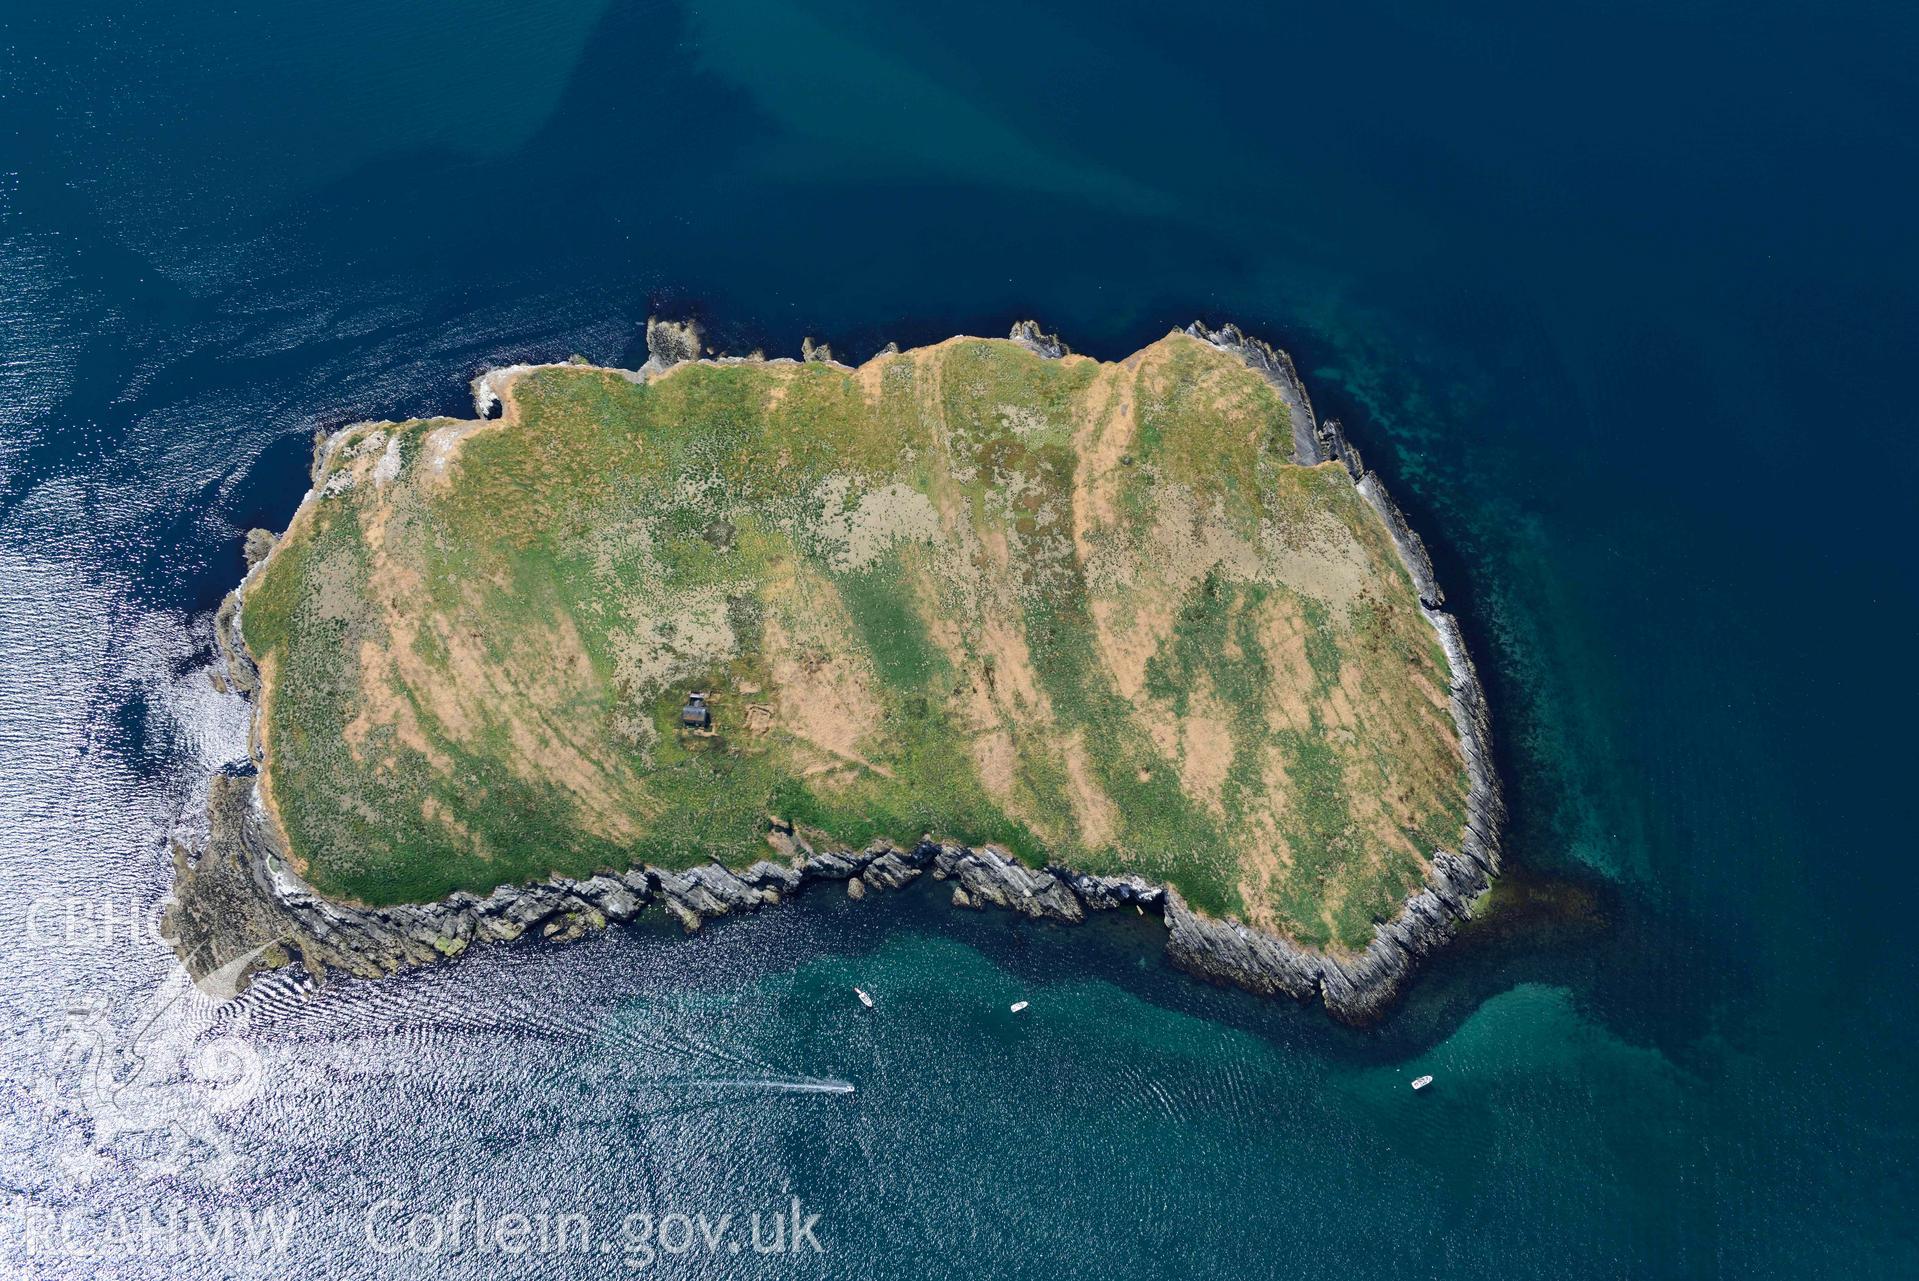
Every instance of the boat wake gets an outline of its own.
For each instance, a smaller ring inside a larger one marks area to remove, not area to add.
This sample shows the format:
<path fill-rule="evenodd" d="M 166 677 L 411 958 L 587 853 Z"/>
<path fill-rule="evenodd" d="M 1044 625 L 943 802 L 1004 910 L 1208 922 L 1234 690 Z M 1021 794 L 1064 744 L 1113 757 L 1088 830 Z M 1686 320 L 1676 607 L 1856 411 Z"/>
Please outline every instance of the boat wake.
<path fill-rule="evenodd" d="M 857 1089 L 853 1083 L 838 1079 L 696 1078 L 670 1083 L 681 1086 L 801 1093 L 852 1094 Z"/>

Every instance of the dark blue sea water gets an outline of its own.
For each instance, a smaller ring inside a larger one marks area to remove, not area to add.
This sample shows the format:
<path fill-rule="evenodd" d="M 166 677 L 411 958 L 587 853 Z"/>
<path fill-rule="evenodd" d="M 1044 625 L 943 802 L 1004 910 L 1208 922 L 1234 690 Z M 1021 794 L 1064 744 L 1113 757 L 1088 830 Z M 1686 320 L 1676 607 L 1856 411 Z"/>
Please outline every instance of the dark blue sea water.
<path fill-rule="evenodd" d="M 0 10 L 0 1215 L 0 1265 L 16 1276 L 939 1276 L 1919 1276 L 1919 1020 L 1913 954 L 1916 586 L 1910 551 L 1919 331 L 1919 20 L 1898 4 L 909 4 L 854 0 L 441 0 L 135 5 L 17 0 Z M 1083 351 L 1114 358 L 1191 319 L 1232 320 L 1287 347 L 1428 537 L 1488 681 L 1513 809 L 1511 908 L 1453 948 L 1377 1031 L 1196 985 L 1164 968 L 1148 921 L 1063 932 L 953 913 L 923 892 L 880 907 L 823 896 L 686 941 L 643 927 L 563 948 L 501 948 L 398 982 L 264 989 L 223 1013 L 180 993 L 166 948 L 117 925 L 167 892 L 170 836 L 192 837 L 206 771 L 241 755 L 245 714 L 207 682 L 210 612 L 240 573 L 243 530 L 284 524 L 304 489 L 312 432 L 362 418 L 463 411 L 466 379 L 489 365 L 570 355 L 632 365 L 648 313 L 700 316 L 720 348 L 793 354 L 808 334 L 848 356 L 1037 317 Z M 789 1210 L 816 1214 L 820 1253 L 637 1248 L 626 1216 L 718 1218 Z M 513 1252 L 431 1239 L 479 1198 L 482 1216 L 587 1214 L 595 1234 Z M 273 1210 L 293 1221 L 283 1245 L 114 1235 L 141 1208 L 200 1221 Z"/>

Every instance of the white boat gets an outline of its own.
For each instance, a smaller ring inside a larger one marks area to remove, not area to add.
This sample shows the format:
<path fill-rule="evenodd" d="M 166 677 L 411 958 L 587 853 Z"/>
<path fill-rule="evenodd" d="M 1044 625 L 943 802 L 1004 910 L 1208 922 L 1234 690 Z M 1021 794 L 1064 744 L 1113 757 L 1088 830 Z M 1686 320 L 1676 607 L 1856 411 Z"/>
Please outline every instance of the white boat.
<path fill-rule="evenodd" d="M 1023 1011 L 1029 1006 L 1029 1001 L 1022 1000 L 1012 1004 L 1010 1008 L 1011 1012 L 1016 1013 Z"/>
<path fill-rule="evenodd" d="M 1432 1075 L 1422 1075 L 1412 1081 L 1411 1085 L 1413 1090 L 1417 1091 L 1424 1088 L 1433 1082 L 1434 1078 Z"/>
<path fill-rule="evenodd" d="M 858 999 L 863 1006 L 870 1009 L 874 1007 L 874 1002 L 871 996 L 860 987 L 855 986 L 853 989 Z"/>

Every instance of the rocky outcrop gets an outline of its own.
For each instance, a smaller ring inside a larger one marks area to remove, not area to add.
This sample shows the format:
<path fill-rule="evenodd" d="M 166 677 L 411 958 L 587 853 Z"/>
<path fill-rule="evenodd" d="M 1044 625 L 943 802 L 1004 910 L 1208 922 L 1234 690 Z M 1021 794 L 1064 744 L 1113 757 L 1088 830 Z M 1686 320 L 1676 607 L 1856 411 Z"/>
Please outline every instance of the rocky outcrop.
<path fill-rule="evenodd" d="M 942 875 L 956 880 L 970 907 L 996 906 L 1034 918 L 1075 924 L 1085 919 L 1086 907 L 1062 877 L 1049 870 L 1037 871 L 1029 870 L 1001 850 L 991 847 L 975 850 L 943 845 L 933 861 Z"/>
<path fill-rule="evenodd" d="M 899 890 L 923 873 L 924 866 L 913 861 L 910 857 L 895 850 L 886 850 L 865 867 L 862 874 L 865 885 L 884 890 Z"/>
<path fill-rule="evenodd" d="M 1263 995 L 1283 994 L 1304 1000 L 1316 994 L 1321 973 L 1322 958 L 1235 921 L 1210 918 L 1193 911 L 1175 891 L 1166 895 L 1165 918 L 1168 928 L 1167 955 L 1177 965 L 1193 973 L 1228 982 Z"/>
<path fill-rule="evenodd" d="M 775 856 L 738 871 L 713 863 L 678 869 L 646 867 L 497 888 L 484 897 L 460 892 L 434 903 L 377 908 L 328 900 L 295 876 L 258 796 L 253 772 L 223 772 L 211 782 L 209 841 L 197 857 L 178 851 L 176 899 L 168 915 L 169 934 L 187 967 L 199 978 L 234 957 L 265 947 L 258 964 L 276 967 L 296 958 L 315 975 L 331 970 L 372 977 L 456 957 L 475 942 L 504 942 L 529 935 L 560 941 L 630 920 L 655 904 L 691 931 L 720 916 L 761 910 L 819 882 L 839 882 L 857 898 L 901 889 L 926 873 L 951 883 L 955 906 L 1007 909 L 1041 921 L 1075 925 L 1093 912 L 1135 907 L 1164 919 L 1168 959 L 1190 973 L 1262 994 L 1322 999 L 1333 1016 L 1359 1024 L 1380 1018 L 1402 990 L 1419 961 L 1451 938 L 1498 871 L 1503 804 L 1492 763 L 1485 697 L 1455 618 L 1446 611 L 1427 550 L 1375 473 L 1368 472 L 1336 422 L 1319 422 L 1288 355 L 1229 326 L 1213 330 L 1196 323 L 1186 333 L 1237 355 L 1272 384 L 1291 416 L 1294 460 L 1310 465 L 1339 461 L 1389 530 L 1450 665 L 1450 706 L 1469 775 L 1468 813 L 1458 851 L 1433 851 L 1428 881 L 1356 956 L 1321 954 L 1232 919 L 1213 918 L 1191 908 L 1176 891 L 1136 875 L 1100 876 L 1056 866 L 1029 868 L 1004 851 L 924 841 L 908 851 L 882 842 L 862 851 L 815 848 L 805 833 L 774 819 L 767 838 Z M 259 678 L 240 632 L 237 607 L 245 582 L 216 614 L 215 629 L 228 685 L 252 696 Z M 697 327 L 649 320 L 646 376 L 701 356 Z M 1070 349 L 1032 321 L 1015 325 L 1010 338 L 1047 358 L 1062 358 Z M 490 373 L 474 380 L 482 415 L 497 399 Z M 830 352 L 808 340 L 805 359 L 830 359 Z"/>
<path fill-rule="evenodd" d="M 642 375 L 650 375 L 665 371 L 678 364 L 701 359 L 703 335 L 697 323 L 693 321 L 676 322 L 649 316 L 646 328 L 646 343 L 648 358 L 641 370 Z"/>
<path fill-rule="evenodd" d="M 255 527 L 247 532 L 243 546 L 244 560 L 249 571 L 266 559 L 277 541 L 277 535 L 272 531 Z"/>
<path fill-rule="evenodd" d="M 1037 322 L 1029 319 L 1016 322 L 1009 333 L 1009 339 L 1046 359 L 1059 359 L 1071 353 L 1071 349 L 1054 334 L 1044 332 Z"/>
<path fill-rule="evenodd" d="M 1167 890 L 1136 875 L 1104 877 L 1055 869 L 1050 869 L 1064 877 L 1069 887 L 1090 910 L 1114 910 L 1131 905 L 1143 910 L 1161 911 L 1167 897 Z"/>
<path fill-rule="evenodd" d="M 239 592 L 228 593 L 216 611 L 213 630 L 218 659 L 215 672 L 229 687 L 251 700 L 257 695 L 259 688 L 259 674 L 239 632 L 238 606 L 240 598 Z"/>

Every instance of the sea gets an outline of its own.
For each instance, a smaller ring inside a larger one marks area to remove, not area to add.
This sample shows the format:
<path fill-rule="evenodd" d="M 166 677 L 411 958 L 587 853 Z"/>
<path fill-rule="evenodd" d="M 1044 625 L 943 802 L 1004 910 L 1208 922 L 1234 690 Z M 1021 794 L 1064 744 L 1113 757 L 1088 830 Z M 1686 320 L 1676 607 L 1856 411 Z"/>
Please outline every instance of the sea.
<path fill-rule="evenodd" d="M 10 0 L 0 7 L 0 1276 L 31 1278 L 1911 1277 L 1919 1274 L 1915 584 L 1915 348 L 1919 343 L 1919 15 L 1884 0 L 1190 4 L 1073 0 L 934 5 L 866 0 L 339 0 L 327 4 Z M 246 709 L 212 680 L 212 612 L 241 574 L 244 531 L 284 526 L 306 488 L 314 434 L 362 419 L 470 413 L 469 378 L 500 363 L 567 359 L 636 366 L 648 315 L 699 319 L 718 351 L 794 356 L 809 336 L 846 359 L 1035 318 L 1080 352 L 1115 359 L 1197 318 L 1280 344 L 1425 535 L 1486 682 L 1510 812 L 1506 875 L 1487 911 L 1372 1029 L 1193 981 L 1167 966 L 1156 921 L 1125 913 L 1077 930 L 951 910 L 933 884 L 857 904 L 828 891 L 688 937 L 650 922 L 559 947 L 532 941 L 383 982 L 272 976 L 231 1001 L 187 986 L 155 923 L 176 856 L 203 834 L 206 776 L 245 758 Z"/>

